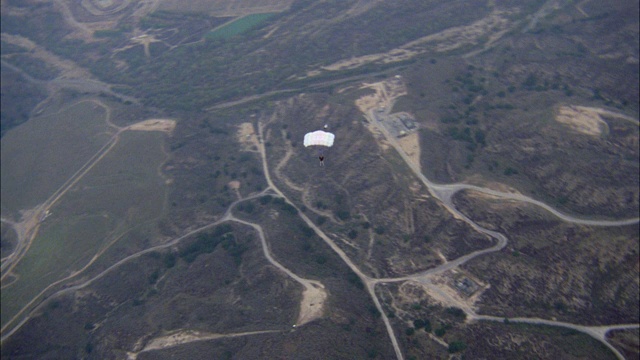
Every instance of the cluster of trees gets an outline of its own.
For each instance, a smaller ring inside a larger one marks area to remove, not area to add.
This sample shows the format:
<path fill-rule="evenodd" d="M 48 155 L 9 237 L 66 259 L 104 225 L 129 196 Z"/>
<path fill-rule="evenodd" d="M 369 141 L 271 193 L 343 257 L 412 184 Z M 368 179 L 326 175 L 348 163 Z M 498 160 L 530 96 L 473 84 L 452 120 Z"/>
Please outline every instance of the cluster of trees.
<path fill-rule="evenodd" d="M 434 330 L 431 322 L 427 317 L 413 320 L 413 327 L 408 327 L 405 331 L 406 336 L 413 336 L 415 332 L 422 329 L 429 334 L 432 330 L 436 336 L 443 337 L 448 330 L 452 328 L 452 324 L 445 322 L 440 322 L 440 326 Z M 466 314 L 462 309 L 455 307 L 449 307 L 445 309 L 446 314 L 452 315 L 455 319 L 463 321 L 466 319 Z M 453 341 L 449 344 L 448 351 L 451 353 L 459 352 L 466 349 L 466 344 L 462 341 Z M 419 305 L 417 305 L 418 309 Z"/>
<path fill-rule="evenodd" d="M 226 223 L 215 228 L 212 232 L 200 233 L 196 238 L 196 240 L 185 246 L 178 252 L 178 256 L 185 261 L 189 263 L 193 262 L 199 255 L 207 253 L 212 253 L 220 243 L 224 242 L 229 243 L 235 242 L 235 238 L 232 233 L 232 227 Z M 227 249 L 231 248 L 231 245 L 227 245 Z"/>
<path fill-rule="evenodd" d="M 41 80 L 51 80 L 55 78 L 60 74 L 60 70 L 37 58 L 24 54 L 14 54 L 14 55 L 5 59 L 7 62 L 12 64 L 19 68 L 33 78 Z"/>

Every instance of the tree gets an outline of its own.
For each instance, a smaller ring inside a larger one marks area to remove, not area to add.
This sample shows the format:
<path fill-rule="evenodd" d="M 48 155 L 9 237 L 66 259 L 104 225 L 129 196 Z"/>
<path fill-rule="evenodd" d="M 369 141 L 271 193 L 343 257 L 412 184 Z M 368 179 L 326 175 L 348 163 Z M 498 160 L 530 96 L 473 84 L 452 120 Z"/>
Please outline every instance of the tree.
<path fill-rule="evenodd" d="M 432 327 L 430 322 L 431 321 L 427 319 L 425 320 L 424 321 L 424 328 L 425 332 L 430 332 L 432 331 Z"/>

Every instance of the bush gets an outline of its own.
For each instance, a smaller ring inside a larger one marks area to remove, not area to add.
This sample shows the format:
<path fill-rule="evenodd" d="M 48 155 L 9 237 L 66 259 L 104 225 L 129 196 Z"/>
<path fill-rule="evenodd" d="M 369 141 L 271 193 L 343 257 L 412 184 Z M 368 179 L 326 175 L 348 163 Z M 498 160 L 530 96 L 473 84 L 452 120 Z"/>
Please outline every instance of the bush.
<path fill-rule="evenodd" d="M 159 277 L 160 273 L 158 270 L 155 270 L 148 278 L 149 284 L 155 284 L 157 281 Z"/>
<path fill-rule="evenodd" d="M 298 214 L 298 210 L 292 205 L 287 203 L 283 203 L 281 206 L 281 209 L 293 215 L 297 215 Z"/>
<path fill-rule="evenodd" d="M 171 268 L 175 265 L 176 261 L 176 256 L 172 253 L 168 253 L 164 255 L 163 262 L 166 268 Z"/>
<path fill-rule="evenodd" d="M 308 238 L 313 236 L 315 233 L 315 231 L 310 227 L 305 224 L 301 224 L 300 227 L 301 230 L 304 236 Z"/>
<path fill-rule="evenodd" d="M 462 351 L 466 349 L 466 344 L 462 341 L 454 341 L 450 343 L 448 349 L 449 353 L 453 353 Z"/>
<path fill-rule="evenodd" d="M 235 263 L 238 265 L 242 262 L 242 255 L 248 248 L 246 245 L 236 242 L 232 234 L 228 234 L 231 236 L 227 237 L 226 234 L 224 237 L 225 239 L 222 245 L 224 249 L 228 252 L 229 255 L 233 257 Z"/>
<path fill-rule="evenodd" d="M 458 318 L 465 319 L 466 319 L 466 314 L 462 309 L 455 307 L 448 307 L 446 310 L 446 312 Z"/>
<path fill-rule="evenodd" d="M 243 212 L 249 213 L 249 214 L 253 213 L 255 207 L 253 203 L 251 202 L 248 202 L 244 203 L 240 203 L 242 204 L 238 205 L 238 209 Z"/>
<path fill-rule="evenodd" d="M 348 235 L 350 239 L 354 239 L 357 238 L 358 234 L 358 232 L 354 229 L 353 229 L 349 231 Z"/>
<path fill-rule="evenodd" d="M 274 196 L 268 195 L 264 196 L 259 198 L 259 202 L 263 205 L 265 205 L 272 201 L 273 197 Z"/>
<path fill-rule="evenodd" d="M 424 328 L 425 332 L 430 332 L 432 331 L 432 327 L 430 322 L 427 318 L 427 320 L 424 320 Z"/>
<path fill-rule="evenodd" d="M 516 169 L 509 167 L 508 167 L 503 171 L 504 175 L 509 176 L 516 174 L 518 174 L 518 171 Z"/>
<path fill-rule="evenodd" d="M 341 220 L 345 221 L 349 219 L 350 218 L 350 214 L 348 210 L 339 210 L 336 212 L 336 216 Z"/>
<path fill-rule="evenodd" d="M 354 272 L 350 271 L 347 275 L 347 278 L 348 282 L 352 284 L 361 290 L 364 289 L 364 285 L 360 279 Z"/>

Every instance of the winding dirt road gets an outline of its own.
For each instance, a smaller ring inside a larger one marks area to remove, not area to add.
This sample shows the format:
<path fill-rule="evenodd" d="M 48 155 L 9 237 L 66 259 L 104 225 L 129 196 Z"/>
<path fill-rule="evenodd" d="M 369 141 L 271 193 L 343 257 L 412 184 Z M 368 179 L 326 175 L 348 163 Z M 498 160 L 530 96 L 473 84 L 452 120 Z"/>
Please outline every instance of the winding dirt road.
<path fill-rule="evenodd" d="M 367 115 L 372 124 L 378 127 L 388 143 L 393 146 L 409 167 L 428 189 L 433 196 L 439 199 L 452 214 L 467 223 L 475 230 L 497 240 L 496 244 L 489 248 L 472 252 L 432 269 L 403 277 L 391 278 L 371 278 L 364 274 L 351 260 L 341 248 L 302 212 L 298 211 L 300 217 L 344 262 L 363 282 L 381 316 L 398 359 L 403 360 L 404 358 L 392 326 L 375 292 L 375 286 L 380 283 L 411 281 L 423 284 L 428 291 L 437 293 L 465 311 L 470 321 L 504 321 L 504 318 L 476 314 L 471 308 L 453 299 L 431 282 L 432 276 L 455 268 L 476 257 L 502 249 L 508 242 L 507 237 L 500 233 L 486 229 L 478 225 L 456 209 L 451 199 L 456 192 L 463 190 L 477 191 L 507 200 L 525 201 L 541 207 L 565 221 L 596 226 L 617 226 L 637 223 L 639 219 L 632 219 L 616 221 L 582 219 L 564 214 L 541 202 L 519 194 L 503 192 L 466 184 L 456 184 L 442 185 L 433 183 L 426 178 L 382 125 L 378 123 L 370 111 Z M 321 306 L 309 311 L 311 304 L 323 304 L 327 295 L 321 282 L 301 278 L 276 261 L 271 254 L 267 240 L 262 229 L 259 225 L 233 217 L 232 210 L 238 203 L 274 193 L 299 210 L 294 203 L 284 195 L 272 181 L 266 155 L 264 132 L 264 124 L 258 121 L 258 149 L 262 159 L 262 164 L 268 187 L 262 192 L 236 200 L 218 220 L 189 232 L 164 244 L 152 247 L 126 257 L 112 265 L 99 274 L 83 283 L 65 288 L 45 297 L 43 293 L 35 298 L 2 328 L 2 343 L 26 323 L 31 317 L 49 299 L 87 287 L 118 267 L 147 253 L 171 247 L 188 237 L 228 221 L 236 222 L 253 228 L 259 235 L 265 258 L 272 264 L 304 287 L 303 298 L 297 323 L 300 326 L 322 315 Z M 606 332 L 616 329 L 638 328 L 638 324 L 628 324 L 601 326 L 587 326 L 535 318 L 513 318 L 508 321 L 565 327 L 585 333 L 604 343 L 608 347 L 622 360 L 621 354 L 610 344 L 606 341 Z M 117 142 L 119 133 L 130 128 L 118 128 L 117 132 L 107 144 L 106 144 L 35 212 L 41 215 L 66 193 L 68 189 L 80 180 Z M 249 333 L 235 334 L 206 334 L 202 336 L 182 336 L 180 341 L 195 341 L 210 340 L 226 336 L 241 336 L 275 331 L 277 330 L 266 330 Z M 33 240 L 37 231 L 37 224 L 31 228 L 17 228 L 19 234 Z M 142 347 L 142 351 L 154 350 L 162 341 L 156 338 Z M 3 279 L 18 261 L 13 259 L 7 266 L 3 260 Z M 28 248 L 28 242 L 21 242 L 20 253 L 24 254 Z M 166 342 L 167 346 L 174 346 L 172 342 Z M 32 219 L 40 218 L 33 215 Z"/>
<path fill-rule="evenodd" d="M 526 202 L 542 208 L 564 221 L 577 224 L 593 226 L 621 226 L 639 223 L 639 218 L 620 220 L 600 220 L 584 219 L 565 214 L 542 202 L 521 194 L 504 192 L 467 184 L 458 183 L 454 184 L 437 184 L 430 181 L 421 171 L 419 167 L 404 151 L 396 140 L 378 120 L 374 113 L 375 109 L 370 109 L 364 114 L 368 121 L 375 126 L 380 133 L 384 135 L 384 140 L 393 147 L 413 173 L 427 188 L 431 195 L 438 199 L 453 216 L 462 220 L 468 224 L 475 230 L 497 240 L 497 244 L 489 248 L 473 252 L 429 270 L 403 277 L 383 279 L 369 279 L 369 283 L 379 283 L 405 281 L 412 281 L 424 284 L 428 290 L 442 292 L 439 288 L 433 285 L 430 280 L 430 275 L 441 273 L 455 268 L 476 257 L 501 250 L 507 245 L 508 239 L 504 234 L 486 229 L 480 226 L 456 209 L 452 201 L 453 194 L 463 190 L 470 190 L 497 197 L 501 199 Z M 611 344 L 606 341 L 606 333 L 612 329 L 633 328 L 638 328 L 639 324 L 628 324 L 591 327 L 543 319 L 513 318 L 508 321 L 523 322 L 571 328 L 587 334 L 604 343 L 619 359 L 624 360 L 623 356 Z M 465 304 L 450 298 L 447 294 L 439 294 L 448 297 L 451 305 L 463 309 L 470 319 L 498 321 L 504 321 L 504 319 L 490 316 L 478 315 Z M 384 109 L 387 116 L 395 101 L 395 98 L 391 98 Z M 390 336 L 394 336 L 390 330 Z"/>

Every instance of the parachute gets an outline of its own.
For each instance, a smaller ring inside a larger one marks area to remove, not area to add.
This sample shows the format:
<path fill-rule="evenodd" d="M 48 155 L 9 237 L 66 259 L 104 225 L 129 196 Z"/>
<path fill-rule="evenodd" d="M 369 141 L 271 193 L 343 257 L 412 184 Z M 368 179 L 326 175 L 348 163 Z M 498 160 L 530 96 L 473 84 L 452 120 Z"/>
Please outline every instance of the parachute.
<path fill-rule="evenodd" d="M 305 134 L 303 143 L 305 147 L 312 146 L 323 146 L 330 147 L 334 144 L 335 135 L 331 133 L 319 130 L 318 131 L 312 132 Z"/>

